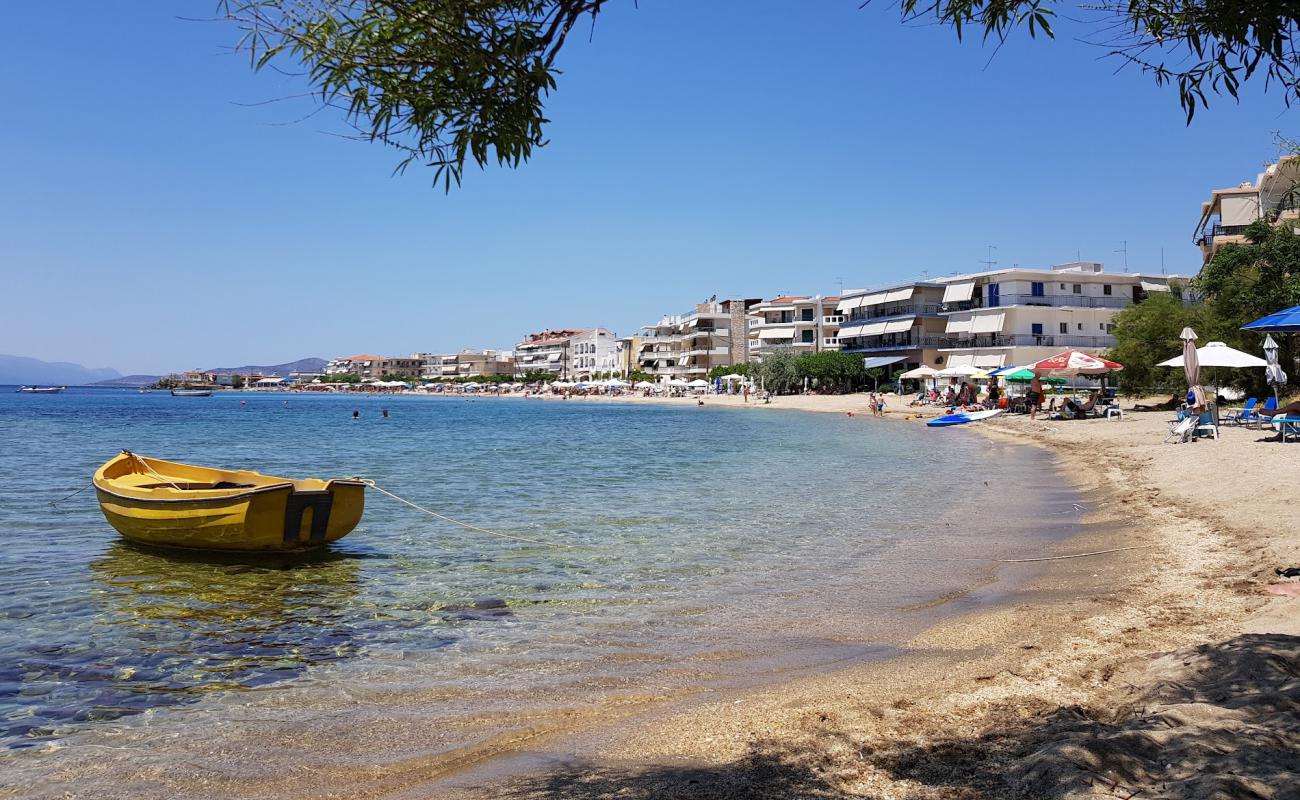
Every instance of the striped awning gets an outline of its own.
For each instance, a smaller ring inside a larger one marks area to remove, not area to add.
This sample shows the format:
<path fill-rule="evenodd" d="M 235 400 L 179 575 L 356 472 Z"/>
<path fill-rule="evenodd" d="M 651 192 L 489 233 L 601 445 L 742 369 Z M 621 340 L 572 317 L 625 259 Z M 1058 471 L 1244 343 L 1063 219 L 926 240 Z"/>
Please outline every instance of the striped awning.
<path fill-rule="evenodd" d="M 1002 331 L 1005 317 L 1004 313 L 996 313 L 994 314 L 982 314 L 973 317 L 971 321 L 970 332 L 975 334 L 984 333 L 997 333 Z"/>
<path fill-rule="evenodd" d="M 907 317 L 901 319 L 891 320 L 885 323 L 885 327 L 882 333 L 897 333 L 910 330 L 914 323 L 915 317 Z"/>
<path fill-rule="evenodd" d="M 909 299 L 913 295 L 914 287 L 909 286 L 905 288 L 892 290 L 886 293 L 881 302 L 885 303 L 898 302 Z"/>
<path fill-rule="evenodd" d="M 878 357 L 865 357 L 863 360 L 864 368 L 869 369 L 884 366 L 901 362 L 906 360 L 907 356 L 880 356 Z"/>

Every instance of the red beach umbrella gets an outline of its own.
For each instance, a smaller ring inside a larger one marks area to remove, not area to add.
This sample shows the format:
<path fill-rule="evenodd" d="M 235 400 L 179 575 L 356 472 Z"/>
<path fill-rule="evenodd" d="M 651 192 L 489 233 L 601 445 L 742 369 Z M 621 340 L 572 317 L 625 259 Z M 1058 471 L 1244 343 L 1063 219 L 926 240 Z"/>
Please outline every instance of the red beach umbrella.
<path fill-rule="evenodd" d="M 1028 367 L 1033 373 L 1041 377 L 1072 377 L 1080 375 L 1100 375 L 1122 370 L 1121 364 L 1076 350 L 1068 350 L 1037 362 Z"/>

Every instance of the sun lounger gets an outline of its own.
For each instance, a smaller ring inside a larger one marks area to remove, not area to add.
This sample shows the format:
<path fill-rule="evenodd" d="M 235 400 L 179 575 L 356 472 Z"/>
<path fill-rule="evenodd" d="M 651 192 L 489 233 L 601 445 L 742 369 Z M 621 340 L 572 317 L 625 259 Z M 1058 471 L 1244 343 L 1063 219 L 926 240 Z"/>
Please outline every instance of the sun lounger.
<path fill-rule="evenodd" d="M 1194 428 L 1198 420 L 1197 416 L 1191 415 L 1176 421 L 1170 430 L 1168 435 L 1164 441 L 1166 443 L 1185 443 L 1191 440 Z"/>
<path fill-rule="evenodd" d="M 1275 430 L 1278 432 L 1283 442 L 1287 442 L 1289 437 L 1294 438 L 1300 438 L 1300 417 L 1292 416 L 1275 416 L 1270 421 Z"/>
<path fill-rule="evenodd" d="M 1241 421 L 1251 427 L 1259 427 L 1262 423 L 1267 421 L 1267 418 L 1262 416 L 1257 411 L 1253 411 L 1248 415 L 1244 415 Z M 1268 411 L 1272 411 L 1276 410 L 1278 406 L 1276 398 L 1271 397 L 1266 400 L 1263 410 Z"/>
<path fill-rule="evenodd" d="M 1227 414 L 1221 417 L 1221 422 L 1225 423 L 1230 422 L 1240 424 L 1248 418 L 1255 415 L 1255 410 L 1258 400 L 1256 397 L 1249 397 L 1242 408 L 1229 410 Z"/>

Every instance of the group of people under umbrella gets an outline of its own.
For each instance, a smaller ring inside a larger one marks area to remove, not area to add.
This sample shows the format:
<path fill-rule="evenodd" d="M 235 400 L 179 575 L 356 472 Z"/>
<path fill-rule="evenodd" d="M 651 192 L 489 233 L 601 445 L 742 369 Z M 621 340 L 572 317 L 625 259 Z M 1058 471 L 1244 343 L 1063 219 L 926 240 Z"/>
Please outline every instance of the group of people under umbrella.
<path fill-rule="evenodd" d="M 937 395 L 937 381 L 941 378 L 960 380 L 959 389 L 954 389 L 949 396 L 934 398 L 938 402 L 961 405 L 975 402 L 970 385 L 965 379 L 989 379 L 988 403 L 1006 406 L 1006 399 L 999 397 L 998 380 L 1014 383 L 1028 384 L 1024 399 L 1027 410 L 1034 416 L 1046 401 L 1043 384 L 1064 384 L 1070 379 L 1080 376 L 1095 377 L 1122 370 L 1122 364 L 1076 350 L 1068 350 L 1045 359 L 1029 364 L 986 370 L 967 365 L 959 365 L 937 370 L 925 365 L 901 374 L 900 379 L 932 380 L 932 391 Z M 1085 404 L 1066 409 L 1090 413 L 1095 403 L 1095 396 Z"/>

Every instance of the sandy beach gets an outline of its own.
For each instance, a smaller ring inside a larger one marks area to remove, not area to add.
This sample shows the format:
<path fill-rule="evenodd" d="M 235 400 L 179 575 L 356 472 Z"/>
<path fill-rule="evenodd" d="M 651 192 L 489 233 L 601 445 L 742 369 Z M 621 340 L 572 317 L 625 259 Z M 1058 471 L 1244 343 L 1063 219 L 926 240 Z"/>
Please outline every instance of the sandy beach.
<path fill-rule="evenodd" d="M 473 780 L 442 796 L 534 798 L 975 798 L 1034 797 L 1300 798 L 1300 585 L 1275 576 L 1273 568 L 1300 565 L 1300 545 L 1285 488 L 1300 463 L 1300 449 L 1271 441 L 1272 430 L 1225 427 L 1221 440 L 1163 445 L 1169 413 L 1128 413 L 1123 420 L 1039 421 L 1009 416 L 946 435 L 983 435 L 1051 449 L 1065 474 L 1090 496 L 1083 534 L 1036 558 L 1129 548 L 1118 552 L 1040 562 L 1045 569 L 1029 585 L 1002 603 L 940 623 L 910 641 L 903 656 L 696 708 L 604 735 L 589 757 L 572 761 L 555 748 L 537 758 L 541 769 L 486 784 Z M 732 397 L 706 398 L 706 404 L 856 414 L 864 425 L 899 424 L 913 415 L 895 399 L 888 419 L 871 418 L 863 395 L 781 397 L 764 406 Z M 634 398 L 623 402 L 696 402 Z M 996 525 L 996 513 L 972 516 Z"/>

